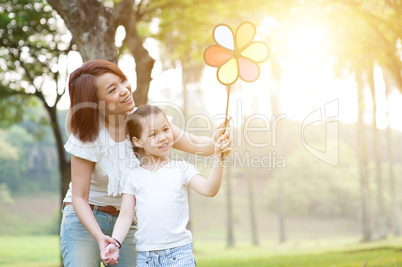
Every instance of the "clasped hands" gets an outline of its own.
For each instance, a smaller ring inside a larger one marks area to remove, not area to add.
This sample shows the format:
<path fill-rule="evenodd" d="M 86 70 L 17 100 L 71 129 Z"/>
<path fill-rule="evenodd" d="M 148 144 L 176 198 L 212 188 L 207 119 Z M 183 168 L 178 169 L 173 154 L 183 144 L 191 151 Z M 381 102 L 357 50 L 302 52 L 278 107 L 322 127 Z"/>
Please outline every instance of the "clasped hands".
<path fill-rule="evenodd" d="M 105 243 L 104 247 L 100 248 L 100 252 L 101 258 L 102 261 L 105 266 L 112 265 L 116 265 L 118 262 L 119 255 L 119 251 L 120 249 L 118 244 L 113 239 L 113 242 L 105 242 Z"/>

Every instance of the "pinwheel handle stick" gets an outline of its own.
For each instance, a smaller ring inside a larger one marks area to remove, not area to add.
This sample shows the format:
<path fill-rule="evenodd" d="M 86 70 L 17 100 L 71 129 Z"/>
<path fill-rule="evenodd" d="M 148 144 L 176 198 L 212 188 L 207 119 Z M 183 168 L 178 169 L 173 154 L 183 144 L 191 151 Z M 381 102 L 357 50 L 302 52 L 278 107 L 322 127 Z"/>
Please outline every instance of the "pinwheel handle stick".
<path fill-rule="evenodd" d="M 227 89 L 227 99 L 226 110 L 225 119 L 224 128 L 225 126 L 223 134 L 225 134 L 227 124 L 228 120 L 228 109 L 229 105 L 230 91 L 230 85 L 228 85 L 226 89 Z"/>

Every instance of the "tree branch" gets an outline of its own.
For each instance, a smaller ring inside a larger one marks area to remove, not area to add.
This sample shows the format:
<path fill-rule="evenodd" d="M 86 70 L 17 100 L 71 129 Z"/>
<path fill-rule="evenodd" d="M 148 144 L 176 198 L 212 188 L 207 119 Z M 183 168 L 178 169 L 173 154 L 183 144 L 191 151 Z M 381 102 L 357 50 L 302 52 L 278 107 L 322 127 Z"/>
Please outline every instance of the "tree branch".
<path fill-rule="evenodd" d="M 44 96 L 42 92 L 35 86 L 33 77 L 31 77 L 27 68 L 24 62 L 22 61 L 20 61 L 20 64 L 24 70 L 27 78 L 29 79 L 32 85 L 35 88 L 35 92 L 31 95 L 34 95 L 38 97 L 43 103 L 46 108 L 49 109 L 50 107 L 46 101 Z"/>
<path fill-rule="evenodd" d="M 340 0 L 338 1 L 348 6 L 368 19 L 371 19 L 379 23 L 383 23 L 384 24 L 396 34 L 399 35 L 399 30 L 395 28 L 393 24 L 383 19 L 382 19 L 363 9 L 361 7 L 358 3 L 352 1 L 352 2 L 348 0 Z"/>
<path fill-rule="evenodd" d="M 113 16 L 113 22 L 116 26 L 117 27 L 118 25 L 122 25 L 124 21 L 128 20 L 131 14 L 133 13 L 134 9 L 133 10 L 134 4 L 134 0 L 123 0 L 113 9 L 113 13 L 112 18 Z"/>
<path fill-rule="evenodd" d="M 148 51 L 144 48 L 142 39 L 139 34 L 137 30 L 137 19 L 132 7 L 129 14 L 127 11 L 125 19 L 121 21 L 126 30 L 126 37 L 124 41 L 127 45 L 136 62 L 136 73 L 141 75 L 137 76 L 137 84 L 136 89 L 133 94 L 134 99 L 138 106 L 141 106 L 142 104 L 146 104 L 150 81 L 152 80 L 151 75 L 152 70 L 155 60 L 150 56 Z"/>
<path fill-rule="evenodd" d="M 402 5 L 395 2 L 391 2 L 390 0 L 385 0 L 385 3 L 389 5 L 388 6 L 392 8 L 397 12 L 399 13 L 397 14 L 401 14 L 402 9 Z"/>
<path fill-rule="evenodd" d="M 56 98 L 54 106 L 55 108 L 57 104 L 61 98 L 64 93 L 65 89 L 63 91 L 60 95 L 59 90 L 59 86 L 58 82 L 59 76 L 60 75 L 58 71 L 57 73 L 56 71 L 54 79 L 56 84 Z"/>
<path fill-rule="evenodd" d="M 144 0 L 141 0 L 137 6 L 136 11 L 136 17 L 138 18 L 142 18 L 142 17 L 144 13 L 143 11 L 142 13 L 143 1 Z"/>

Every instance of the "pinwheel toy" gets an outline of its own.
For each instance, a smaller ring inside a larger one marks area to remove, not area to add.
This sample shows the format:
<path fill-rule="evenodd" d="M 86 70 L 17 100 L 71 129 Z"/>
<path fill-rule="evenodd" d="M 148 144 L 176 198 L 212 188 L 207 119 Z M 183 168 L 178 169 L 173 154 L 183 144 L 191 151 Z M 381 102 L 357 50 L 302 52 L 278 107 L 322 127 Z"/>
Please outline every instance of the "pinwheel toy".
<path fill-rule="evenodd" d="M 217 78 L 219 82 L 227 87 L 227 100 L 225 120 L 225 125 L 227 124 L 227 120 L 230 92 L 230 85 L 234 84 L 239 78 L 244 81 L 249 82 L 253 82 L 258 79 L 260 72 L 258 64 L 266 60 L 269 55 L 269 48 L 265 43 L 258 41 L 253 41 L 256 33 L 256 28 L 254 24 L 250 22 L 243 22 L 238 27 L 234 35 L 231 28 L 225 24 L 220 24 L 216 25 L 213 31 L 213 37 L 216 44 L 208 46 L 204 52 L 204 60 L 206 64 L 212 67 L 218 67 L 217 74 Z"/>

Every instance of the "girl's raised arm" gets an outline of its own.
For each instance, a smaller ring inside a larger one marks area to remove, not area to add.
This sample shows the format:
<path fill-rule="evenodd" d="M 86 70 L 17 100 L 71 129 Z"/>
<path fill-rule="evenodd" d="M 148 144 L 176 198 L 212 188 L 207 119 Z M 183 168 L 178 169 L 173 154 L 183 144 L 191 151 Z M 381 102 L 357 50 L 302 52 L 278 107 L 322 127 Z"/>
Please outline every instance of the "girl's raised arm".
<path fill-rule="evenodd" d="M 223 172 L 223 158 L 231 152 L 231 148 L 221 149 L 221 144 L 224 139 L 225 141 L 225 136 L 221 135 L 217 141 L 215 147 L 215 151 L 214 149 L 215 154 L 211 160 L 212 168 L 207 180 L 199 174 L 193 176 L 190 181 L 188 185 L 195 191 L 200 194 L 209 197 L 214 197 L 219 191 L 221 185 Z"/>
<path fill-rule="evenodd" d="M 225 123 L 221 123 L 215 130 L 212 135 L 212 137 L 204 136 L 199 136 L 193 135 L 179 128 L 173 124 L 170 124 L 174 140 L 173 148 L 186 152 L 193 154 L 196 154 L 204 156 L 208 156 L 214 154 L 214 145 L 225 129 L 224 124 Z M 232 134 L 229 127 L 226 127 L 221 149 L 224 150 L 232 146 L 233 140 Z M 228 122 L 231 120 L 229 118 Z"/>

